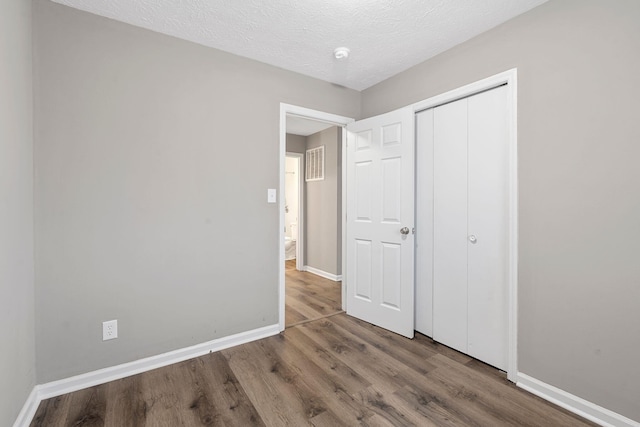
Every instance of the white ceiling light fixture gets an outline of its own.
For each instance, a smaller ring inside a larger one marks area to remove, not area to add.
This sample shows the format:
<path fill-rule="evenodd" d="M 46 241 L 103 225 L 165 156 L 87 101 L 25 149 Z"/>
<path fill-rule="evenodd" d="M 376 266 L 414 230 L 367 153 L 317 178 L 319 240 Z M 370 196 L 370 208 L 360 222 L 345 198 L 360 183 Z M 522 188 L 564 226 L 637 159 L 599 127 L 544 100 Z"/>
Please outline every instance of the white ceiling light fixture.
<path fill-rule="evenodd" d="M 350 49 L 346 47 L 339 47 L 334 50 L 334 55 L 335 59 L 340 60 L 347 60 L 350 54 Z"/>

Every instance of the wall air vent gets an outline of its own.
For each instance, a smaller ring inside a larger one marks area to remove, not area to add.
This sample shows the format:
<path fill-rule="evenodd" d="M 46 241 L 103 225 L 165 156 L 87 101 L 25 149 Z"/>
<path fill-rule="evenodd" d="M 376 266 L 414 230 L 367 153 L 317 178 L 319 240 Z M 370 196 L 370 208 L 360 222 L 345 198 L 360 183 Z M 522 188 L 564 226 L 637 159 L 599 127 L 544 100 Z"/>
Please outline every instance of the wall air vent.
<path fill-rule="evenodd" d="M 318 147 L 306 150 L 305 175 L 305 179 L 307 182 L 311 181 L 315 181 L 324 180 L 324 152 L 325 154 L 324 146 Z"/>

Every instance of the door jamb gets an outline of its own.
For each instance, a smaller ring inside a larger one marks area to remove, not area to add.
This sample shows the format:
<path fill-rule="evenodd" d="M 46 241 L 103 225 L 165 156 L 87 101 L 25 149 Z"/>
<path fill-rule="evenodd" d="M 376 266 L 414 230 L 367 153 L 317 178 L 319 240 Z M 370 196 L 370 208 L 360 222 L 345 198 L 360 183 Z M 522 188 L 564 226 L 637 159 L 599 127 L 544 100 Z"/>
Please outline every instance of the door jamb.
<path fill-rule="evenodd" d="M 279 132 L 280 136 L 279 161 L 279 191 L 280 196 L 278 205 L 279 207 L 279 224 L 278 233 L 279 241 L 278 245 L 279 251 L 278 282 L 278 308 L 279 330 L 282 331 L 285 329 L 285 298 L 286 294 L 285 283 L 284 248 L 284 226 L 285 222 L 284 215 L 284 195 L 286 144 L 286 120 L 287 116 L 295 116 L 330 123 L 343 128 L 342 134 L 343 138 L 342 142 L 343 150 L 342 205 L 342 255 L 343 259 L 342 272 L 343 279 L 342 281 L 343 309 L 345 308 L 346 276 L 346 265 L 344 265 L 345 253 L 345 220 L 346 208 L 344 203 L 345 197 L 344 185 L 345 181 L 344 168 L 345 160 L 344 156 L 346 144 L 346 133 L 343 127 L 356 120 L 351 118 L 311 109 L 284 103 L 280 103 L 280 115 Z"/>
<path fill-rule="evenodd" d="M 302 271 L 304 266 L 303 254 L 304 242 L 304 204 L 304 172 L 302 167 L 303 165 L 304 153 L 289 152 L 285 152 L 285 157 L 292 157 L 296 158 L 298 165 L 298 221 L 297 219 L 298 234 L 296 244 L 296 268 L 298 271 Z"/>
<path fill-rule="evenodd" d="M 517 355 L 518 283 L 518 189 L 517 122 L 517 67 L 453 90 L 413 104 L 412 107 L 415 113 L 476 94 L 503 85 L 507 84 L 508 124 L 508 161 L 509 165 L 508 178 L 508 222 L 508 304 L 508 359 L 507 378 L 514 383 L 517 379 Z"/>

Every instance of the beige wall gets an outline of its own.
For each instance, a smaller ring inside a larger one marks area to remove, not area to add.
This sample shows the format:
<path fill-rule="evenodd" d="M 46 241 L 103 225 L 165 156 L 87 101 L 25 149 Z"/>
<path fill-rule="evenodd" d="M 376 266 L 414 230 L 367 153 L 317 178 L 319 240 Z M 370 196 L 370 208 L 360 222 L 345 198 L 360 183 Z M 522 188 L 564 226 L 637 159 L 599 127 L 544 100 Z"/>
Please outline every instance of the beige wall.
<path fill-rule="evenodd" d="M 518 70 L 519 213 L 519 371 L 636 420 L 640 420 L 640 377 L 637 365 L 640 358 L 640 261 L 640 201 L 640 128 L 638 124 L 638 100 L 640 96 L 640 2 L 633 0 L 553 0 L 494 29 L 363 92 L 363 117 L 371 116 L 409 104 L 517 66 Z"/>
<path fill-rule="evenodd" d="M 0 4 L 0 426 L 12 425 L 35 383 L 34 298 L 33 225 L 33 136 L 32 47 L 31 2 L 22 0 L 3 0 Z"/>
<path fill-rule="evenodd" d="M 334 275 L 341 275 L 341 179 L 341 128 L 335 126 L 306 137 L 306 149 L 325 146 L 325 180 L 305 182 L 305 265 L 315 268 Z"/>
<path fill-rule="evenodd" d="M 265 188 L 277 186 L 279 102 L 284 102 L 353 117 L 366 117 L 401 107 L 516 66 L 519 73 L 519 186 L 520 196 L 519 357 L 520 371 L 639 421 L 637 360 L 640 356 L 640 316 L 636 305 L 640 298 L 640 227 L 636 224 L 640 214 L 639 129 L 636 125 L 640 69 L 640 1 L 554 0 L 368 90 L 361 94 L 263 64 L 39 0 L 35 0 L 35 71 L 36 127 L 31 125 L 31 3 L 11 0 L 0 5 L 0 149 L 0 195 L 7 208 L 0 211 L 0 339 L 17 351 L 0 353 L 0 425 L 11 424 L 34 383 L 32 129 L 35 133 L 37 301 L 38 383 L 45 382 L 167 351 L 277 322 L 278 207 L 266 204 Z M 120 339 L 104 343 L 100 340 L 100 322 L 114 318 L 120 320 Z M 230 187 L 228 177 L 238 175 L 237 157 L 252 174 Z"/>
<path fill-rule="evenodd" d="M 305 136 L 290 134 L 286 134 L 286 151 L 289 152 L 300 153 L 304 154 L 306 149 L 306 138 Z"/>
<path fill-rule="evenodd" d="M 341 217 L 342 205 L 342 130 L 338 127 L 333 127 L 307 137 L 298 135 L 286 134 L 287 152 L 305 153 L 307 148 L 325 145 L 325 181 L 304 182 L 304 213 L 305 219 L 304 226 L 306 231 L 304 243 L 304 264 L 338 276 L 342 275 L 342 221 Z M 303 156 L 302 173 L 304 173 L 304 158 Z"/>
<path fill-rule="evenodd" d="M 360 113 L 360 93 L 291 72 L 41 0 L 35 0 L 36 168 L 37 360 L 38 382 L 45 382 L 149 356 L 278 322 L 278 206 L 266 202 L 266 190 L 279 184 L 279 121 L 280 101 L 357 118 Z M 119 319 L 119 339 L 101 342 L 101 321 Z"/>

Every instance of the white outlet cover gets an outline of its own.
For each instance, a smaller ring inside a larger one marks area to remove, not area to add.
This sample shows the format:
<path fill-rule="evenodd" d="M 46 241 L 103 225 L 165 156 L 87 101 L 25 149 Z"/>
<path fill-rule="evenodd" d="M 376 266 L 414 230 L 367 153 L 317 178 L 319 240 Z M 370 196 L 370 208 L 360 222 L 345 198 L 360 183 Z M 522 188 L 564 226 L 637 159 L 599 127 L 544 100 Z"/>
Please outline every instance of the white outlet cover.
<path fill-rule="evenodd" d="M 103 341 L 114 339 L 118 337 L 118 331 L 117 320 L 109 320 L 111 321 L 107 321 L 103 322 Z"/>

